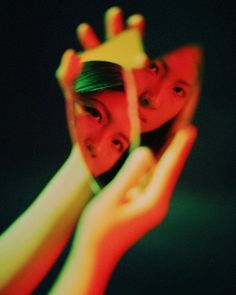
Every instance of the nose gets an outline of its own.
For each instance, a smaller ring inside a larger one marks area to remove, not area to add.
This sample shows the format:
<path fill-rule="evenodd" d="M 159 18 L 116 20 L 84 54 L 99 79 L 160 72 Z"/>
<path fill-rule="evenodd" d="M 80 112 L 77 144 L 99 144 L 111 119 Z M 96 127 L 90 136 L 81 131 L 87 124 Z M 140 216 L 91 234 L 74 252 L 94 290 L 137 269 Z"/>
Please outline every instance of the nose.
<path fill-rule="evenodd" d="M 89 153 L 92 158 L 96 158 L 97 157 L 96 146 L 93 141 L 94 140 L 88 139 L 85 141 L 85 146 Z"/>

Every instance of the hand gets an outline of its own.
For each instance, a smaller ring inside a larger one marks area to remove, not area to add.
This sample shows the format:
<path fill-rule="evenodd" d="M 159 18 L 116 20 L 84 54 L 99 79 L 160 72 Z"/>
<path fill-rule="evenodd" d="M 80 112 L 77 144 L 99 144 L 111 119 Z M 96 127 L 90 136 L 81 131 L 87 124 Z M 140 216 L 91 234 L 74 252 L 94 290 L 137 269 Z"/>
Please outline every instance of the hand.
<path fill-rule="evenodd" d="M 83 65 L 79 56 L 73 49 L 69 49 L 64 52 L 62 57 L 60 65 L 56 72 L 56 76 L 64 95 L 66 106 L 66 110 L 68 126 L 71 138 L 73 143 L 77 142 L 76 141 L 75 129 L 74 114 L 75 111 L 74 104 L 77 95 L 74 90 L 74 82 L 77 77 L 80 73 Z"/>
<path fill-rule="evenodd" d="M 82 68 L 83 62 L 90 60 L 106 60 L 112 62 L 118 63 L 125 67 L 143 66 L 147 58 L 143 50 L 141 40 L 137 32 L 128 32 L 120 38 L 113 38 L 113 42 L 104 42 L 101 47 L 99 42 L 92 28 L 86 24 L 81 24 L 78 28 L 78 37 L 85 49 L 90 49 L 96 47 L 95 49 L 85 51 L 79 54 L 70 49 L 64 52 L 59 68 L 56 73 L 57 78 L 64 94 L 66 105 L 67 119 L 72 142 L 75 143 L 76 139 L 74 121 L 74 117 L 75 109 L 74 102 L 77 96 L 78 95 L 74 92 L 73 85 L 74 81 L 78 76 Z M 111 37 L 120 33 L 124 28 L 122 16 L 122 12 L 118 7 L 113 7 L 107 11 L 106 18 L 106 23 L 107 37 L 111 38 Z M 140 33 L 143 31 L 144 23 L 143 17 L 139 15 L 133 15 L 128 20 L 128 28 L 136 28 Z"/>
<path fill-rule="evenodd" d="M 168 210 L 171 197 L 174 187 L 190 151 L 196 136 L 196 128 L 192 126 L 188 126 L 177 132 L 177 133 L 160 159 L 157 164 L 150 150 L 144 147 L 139 148 L 131 154 L 125 165 L 117 176 L 101 193 L 88 204 L 83 213 L 80 222 L 74 249 L 76 249 L 76 244 L 82 246 L 92 248 L 96 253 L 96 257 L 104 265 L 111 265 L 112 268 L 121 255 L 139 239 L 151 229 L 162 222 Z"/>
<path fill-rule="evenodd" d="M 131 15 L 127 20 L 127 25 L 124 24 L 123 15 L 122 10 L 118 7 L 112 7 L 106 11 L 105 16 L 105 39 L 107 40 L 117 35 L 127 29 L 133 29 L 131 28 L 137 29 L 141 36 L 143 36 L 145 23 L 144 17 L 142 15 L 138 14 Z M 77 35 L 78 39 L 82 46 L 84 50 L 86 50 L 97 47 L 102 43 L 90 25 L 86 23 L 81 23 L 77 28 Z"/>

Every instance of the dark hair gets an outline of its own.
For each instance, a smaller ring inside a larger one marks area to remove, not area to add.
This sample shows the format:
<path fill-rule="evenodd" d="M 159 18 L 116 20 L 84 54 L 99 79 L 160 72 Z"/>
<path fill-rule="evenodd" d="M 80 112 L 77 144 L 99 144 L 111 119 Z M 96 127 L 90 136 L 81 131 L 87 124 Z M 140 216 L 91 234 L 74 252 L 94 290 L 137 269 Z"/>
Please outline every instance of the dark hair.
<path fill-rule="evenodd" d="M 76 93 L 82 94 L 101 91 L 108 90 L 115 90 L 124 91 L 124 85 L 122 75 L 122 67 L 117 64 L 109 62 L 103 61 L 89 61 L 84 63 L 82 70 L 80 74 L 76 79 L 74 83 L 74 89 Z"/>

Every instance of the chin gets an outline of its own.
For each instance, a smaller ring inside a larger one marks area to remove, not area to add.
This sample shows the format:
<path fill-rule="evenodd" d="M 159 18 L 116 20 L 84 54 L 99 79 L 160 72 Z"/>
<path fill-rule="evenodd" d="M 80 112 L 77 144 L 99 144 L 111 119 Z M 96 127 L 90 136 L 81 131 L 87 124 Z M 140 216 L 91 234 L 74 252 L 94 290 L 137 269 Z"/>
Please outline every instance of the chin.
<path fill-rule="evenodd" d="M 100 165 L 99 164 L 97 160 L 98 159 L 91 159 L 87 160 L 86 158 L 86 162 L 91 173 L 93 177 L 97 177 L 106 172 L 110 169 L 109 168 L 105 168 Z"/>

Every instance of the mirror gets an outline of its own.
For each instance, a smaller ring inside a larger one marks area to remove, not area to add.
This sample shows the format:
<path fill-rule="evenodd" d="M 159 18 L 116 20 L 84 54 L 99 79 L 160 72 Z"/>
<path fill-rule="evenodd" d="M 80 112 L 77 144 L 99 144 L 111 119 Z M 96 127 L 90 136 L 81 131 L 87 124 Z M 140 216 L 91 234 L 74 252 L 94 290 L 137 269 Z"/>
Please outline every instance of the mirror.
<path fill-rule="evenodd" d="M 90 61 L 84 63 L 82 70 L 80 74 L 75 81 L 74 88 L 77 95 L 74 103 L 75 115 L 76 141 L 79 143 L 81 150 L 93 176 L 96 177 L 110 170 L 123 154 L 128 150 L 131 141 L 130 134 L 130 123 L 128 111 L 128 105 L 126 92 L 122 75 L 122 68 L 118 65 L 113 63 L 102 61 Z"/>
<path fill-rule="evenodd" d="M 92 60 L 84 62 L 82 70 L 74 82 L 74 89 L 76 96 L 73 107 L 74 124 L 76 141 L 84 155 L 85 160 L 92 174 L 97 180 L 100 186 L 107 184 L 115 175 L 125 160 L 136 137 L 136 143 L 139 137 L 138 130 L 140 130 L 140 144 L 149 147 L 156 153 L 157 159 L 175 131 L 191 121 L 198 99 L 201 83 L 202 52 L 200 47 L 188 45 L 174 50 L 152 61 L 146 62 L 144 66 L 130 69 L 126 69 L 117 64 L 110 61 Z"/>

